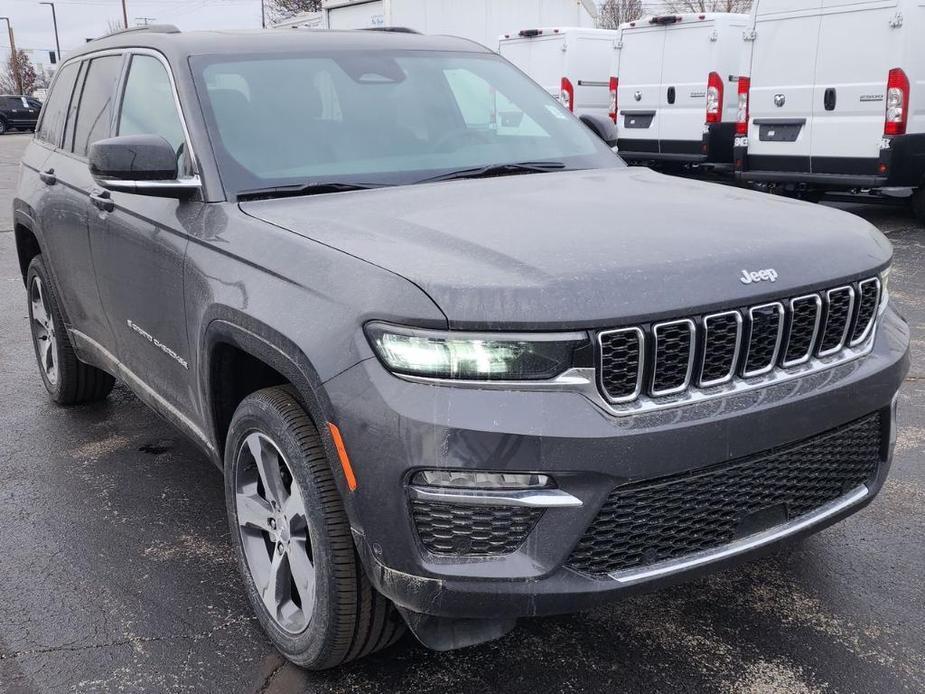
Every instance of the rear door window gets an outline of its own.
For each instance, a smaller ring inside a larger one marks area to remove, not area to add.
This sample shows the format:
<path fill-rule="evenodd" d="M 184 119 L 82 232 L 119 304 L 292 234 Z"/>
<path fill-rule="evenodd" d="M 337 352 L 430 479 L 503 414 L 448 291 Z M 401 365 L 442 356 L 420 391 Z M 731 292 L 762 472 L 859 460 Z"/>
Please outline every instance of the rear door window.
<path fill-rule="evenodd" d="M 79 63 L 75 62 L 62 67 L 42 111 L 41 122 L 38 128 L 36 138 L 54 146 L 60 145 L 69 107 L 71 96 L 78 73 Z"/>
<path fill-rule="evenodd" d="M 115 94 L 123 58 L 119 55 L 111 55 L 93 59 L 90 63 L 81 93 L 74 134 L 72 151 L 79 156 L 84 157 L 92 143 L 109 136 Z"/>
<path fill-rule="evenodd" d="M 183 157 L 179 167 L 181 172 L 188 170 L 188 162 L 189 154 L 186 150 L 184 133 L 181 120 L 176 107 L 173 88 L 167 70 L 157 58 L 149 55 L 133 55 L 123 95 L 117 130 L 118 135 L 135 135 L 144 134 L 161 136 L 170 143 L 178 157 Z"/>

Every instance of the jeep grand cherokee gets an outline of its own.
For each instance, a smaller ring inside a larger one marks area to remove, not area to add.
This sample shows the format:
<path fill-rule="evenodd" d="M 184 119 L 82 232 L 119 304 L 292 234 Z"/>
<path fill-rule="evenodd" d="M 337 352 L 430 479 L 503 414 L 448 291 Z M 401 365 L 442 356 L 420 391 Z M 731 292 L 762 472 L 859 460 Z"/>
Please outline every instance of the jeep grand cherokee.
<path fill-rule="evenodd" d="M 409 627 L 423 643 L 438 650 L 478 643 L 506 634 L 521 617 L 569 612 L 717 568 L 837 521 L 867 504 L 885 481 L 893 446 L 895 396 L 908 366 L 908 330 L 887 300 L 891 244 L 867 223 L 838 211 L 628 168 L 564 108 L 500 57 L 466 40 L 396 33 L 352 32 L 180 33 L 169 27 L 151 27 L 91 42 L 62 64 L 25 160 L 14 206 L 15 233 L 41 378 L 54 401 L 66 406 L 105 398 L 116 377 L 196 442 L 224 474 L 231 537 L 248 597 L 266 633 L 286 657 L 308 668 L 330 667 L 383 648 Z"/>

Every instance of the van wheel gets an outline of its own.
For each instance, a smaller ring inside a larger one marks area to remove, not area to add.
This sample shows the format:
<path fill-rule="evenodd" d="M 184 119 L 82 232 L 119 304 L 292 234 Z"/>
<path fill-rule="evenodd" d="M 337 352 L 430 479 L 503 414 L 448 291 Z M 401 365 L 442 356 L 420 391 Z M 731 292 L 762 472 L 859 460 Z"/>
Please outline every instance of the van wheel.
<path fill-rule="evenodd" d="M 925 188 L 919 187 L 921 188 L 916 189 L 911 199 L 911 206 L 919 222 L 925 225 Z"/>
<path fill-rule="evenodd" d="M 27 273 L 27 282 L 29 305 L 29 316 L 33 345 L 41 377 L 46 389 L 56 403 L 63 405 L 70 405 L 92 402 L 104 399 L 113 388 L 114 378 L 109 374 L 79 360 L 75 353 L 63 321 L 58 301 L 43 264 L 42 256 L 38 255 L 31 261 Z"/>
<path fill-rule="evenodd" d="M 404 633 L 404 623 L 392 604 L 373 589 L 366 576 L 354 546 L 350 526 L 316 427 L 288 388 L 269 388 L 249 395 L 241 402 L 232 419 L 225 449 L 225 490 L 231 537 L 249 601 L 267 635 L 285 657 L 308 670 L 330 668 L 371 653 L 395 642 Z"/>

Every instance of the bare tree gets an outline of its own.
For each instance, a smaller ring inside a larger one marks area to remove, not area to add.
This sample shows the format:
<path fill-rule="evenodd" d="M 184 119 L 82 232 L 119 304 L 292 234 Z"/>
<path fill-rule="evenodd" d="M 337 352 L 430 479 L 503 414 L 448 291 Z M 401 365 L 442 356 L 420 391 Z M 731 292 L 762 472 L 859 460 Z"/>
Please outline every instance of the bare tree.
<path fill-rule="evenodd" d="M 752 6 L 754 0 L 664 0 L 665 9 L 669 12 L 680 13 L 689 12 L 693 13 L 714 12 L 741 13 L 748 13 Z"/>
<path fill-rule="evenodd" d="M 0 73 L 0 93 L 31 95 L 35 89 L 38 76 L 25 51 L 19 49 L 15 55 L 11 54 Z M 22 90 L 18 89 L 21 79 Z"/>
<path fill-rule="evenodd" d="M 598 23 L 601 28 L 608 29 L 616 29 L 623 23 L 639 19 L 643 14 L 643 4 L 642 0 L 607 0 L 600 6 Z"/>
<path fill-rule="evenodd" d="M 278 22 L 304 12 L 315 12 L 321 10 L 322 0 L 263 0 L 266 4 L 270 21 L 274 22 Z"/>

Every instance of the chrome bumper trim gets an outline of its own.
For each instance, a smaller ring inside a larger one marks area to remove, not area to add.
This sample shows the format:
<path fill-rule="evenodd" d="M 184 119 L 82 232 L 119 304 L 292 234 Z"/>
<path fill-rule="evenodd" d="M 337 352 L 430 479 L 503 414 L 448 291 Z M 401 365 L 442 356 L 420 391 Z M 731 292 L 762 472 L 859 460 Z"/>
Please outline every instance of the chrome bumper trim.
<path fill-rule="evenodd" d="M 583 505 L 581 500 L 559 489 L 517 490 L 499 490 L 421 487 L 413 486 L 409 488 L 411 499 L 430 502 L 482 506 L 501 506 L 545 508 L 579 507 Z"/>
<path fill-rule="evenodd" d="M 610 578 L 624 585 L 628 585 L 671 575 L 734 556 L 778 541 L 821 522 L 858 503 L 867 497 L 870 492 L 866 486 L 862 485 L 850 493 L 818 508 L 817 510 L 769 530 L 754 534 L 718 548 L 655 564 L 639 569 L 629 569 L 608 574 Z"/>

